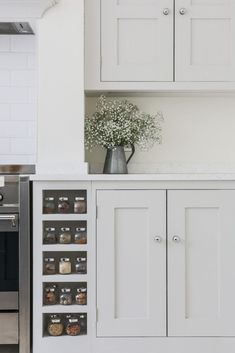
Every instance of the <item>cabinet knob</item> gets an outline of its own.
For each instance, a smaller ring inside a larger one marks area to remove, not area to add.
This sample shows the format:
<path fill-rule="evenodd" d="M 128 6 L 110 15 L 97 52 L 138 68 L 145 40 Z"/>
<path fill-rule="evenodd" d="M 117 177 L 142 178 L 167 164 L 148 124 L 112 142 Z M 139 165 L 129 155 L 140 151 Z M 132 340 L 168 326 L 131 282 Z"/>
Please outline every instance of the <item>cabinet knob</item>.
<path fill-rule="evenodd" d="M 163 11 L 163 13 L 165 16 L 169 15 L 170 11 L 169 8 L 165 8 Z"/>
<path fill-rule="evenodd" d="M 180 15 L 185 15 L 186 13 L 186 8 L 181 8 L 179 11 Z"/>
<path fill-rule="evenodd" d="M 178 243 L 181 241 L 180 237 L 178 236 L 173 236 L 173 239 L 172 237 L 173 242 Z"/>
<path fill-rule="evenodd" d="M 155 242 L 160 243 L 162 240 L 163 239 L 159 236 L 155 236 L 154 239 Z"/>

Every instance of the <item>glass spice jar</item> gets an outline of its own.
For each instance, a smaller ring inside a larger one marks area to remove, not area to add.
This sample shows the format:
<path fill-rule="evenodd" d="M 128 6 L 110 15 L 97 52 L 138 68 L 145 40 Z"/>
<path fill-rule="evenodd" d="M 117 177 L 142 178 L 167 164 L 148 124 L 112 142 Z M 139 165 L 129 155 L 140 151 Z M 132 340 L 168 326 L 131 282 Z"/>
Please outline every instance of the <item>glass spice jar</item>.
<path fill-rule="evenodd" d="M 77 244 L 86 244 L 87 242 L 87 235 L 86 228 L 84 227 L 80 228 L 76 228 L 76 232 L 74 236 L 74 243 Z"/>
<path fill-rule="evenodd" d="M 44 198 L 43 209 L 43 213 L 46 214 L 55 213 L 55 201 L 54 197 L 46 197 Z"/>
<path fill-rule="evenodd" d="M 72 305 L 72 298 L 71 289 L 69 288 L 63 288 L 61 289 L 60 300 L 60 304 L 63 305 Z"/>
<path fill-rule="evenodd" d="M 87 289 L 85 288 L 78 288 L 77 291 L 77 293 L 75 297 L 76 304 L 81 305 L 86 305 L 87 303 Z"/>
<path fill-rule="evenodd" d="M 56 274 L 56 269 L 55 258 L 44 258 L 44 266 L 43 273 L 46 275 L 52 275 Z"/>
<path fill-rule="evenodd" d="M 69 200 L 68 197 L 59 197 L 58 208 L 58 212 L 63 214 L 64 213 L 68 213 L 70 208 Z"/>
<path fill-rule="evenodd" d="M 75 269 L 76 273 L 81 274 L 86 274 L 87 272 L 87 259 L 84 257 L 80 257 L 82 258 L 77 258 L 75 265 Z"/>
<path fill-rule="evenodd" d="M 79 318 L 71 316 L 72 315 L 68 315 L 66 316 L 67 322 L 65 327 L 65 331 L 67 335 L 72 336 L 76 336 L 80 334 L 81 330 L 80 321 L 79 323 Z"/>
<path fill-rule="evenodd" d="M 61 234 L 60 232 L 59 237 L 58 239 L 60 244 L 70 244 L 72 240 L 72 238 L 71 229 L 68 227 L 64 227 L 66 228 L 61 228 Z"/>
<path fill-rule="evenodd" d="M 56 285 L 52 285 L 52 286 L 45 287 L 44 292 L 44 299 L 43 301 L 44 305 L 53 305 L 57 304 L 57 289 Z"/>
<path fill-rule="evenodd" d="M 75 197 L 74 202 L 74 213 L 78 213 L 81 214 L 86 213 L 86 201 L 85 197 Z"/>
<path fill-rule="evenodd" d="M 62 274 L 71 274 L 72 270 L 71 267 L 71 263 L 70 258 L 61 258 L 59 264 L 59 273 Z"/>
<path fill-rule="evenodd" d="M 63 334 L 64 326 L 62 322 L 60 317 L 59 316 L 55 314 L 56 315 L 50 315 L 48 322 L 47 329 L 48 334 L 51 336 L 61 336 Z"/>
<path fill-rule="evenodd" d="M 79 320 L 81 329 L 81 333 L 86 333 L 87 329 L 87 324 L 86 315 L 82 314 L 79 315 Z"/>
<path fill-rule="evenodd" d="M 44 240 L 44 244 L 56 244 L 56 236 L 55 229 L 54 227 L 50 227 L 45 229 Z"/>

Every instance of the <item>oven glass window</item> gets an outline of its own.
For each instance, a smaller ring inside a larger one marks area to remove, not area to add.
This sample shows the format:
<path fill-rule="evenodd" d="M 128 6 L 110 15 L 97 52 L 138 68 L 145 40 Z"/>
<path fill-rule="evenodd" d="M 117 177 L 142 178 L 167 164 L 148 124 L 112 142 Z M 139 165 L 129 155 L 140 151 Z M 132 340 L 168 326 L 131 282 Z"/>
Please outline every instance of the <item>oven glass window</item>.
<path fill-rule="evenodd" d="M 18 242 L 19 238 L 19 232 L 0 232 L 0 291 L 18 291 L 19 287 L 19 246 Z"/>

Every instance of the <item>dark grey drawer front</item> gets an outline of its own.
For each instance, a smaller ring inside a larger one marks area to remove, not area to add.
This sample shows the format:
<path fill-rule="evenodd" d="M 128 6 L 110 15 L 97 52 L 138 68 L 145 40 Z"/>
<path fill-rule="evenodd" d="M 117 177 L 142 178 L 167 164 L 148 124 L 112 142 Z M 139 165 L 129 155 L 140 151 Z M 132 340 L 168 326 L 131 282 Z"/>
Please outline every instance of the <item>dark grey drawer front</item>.
<path fill-rule="evenodd" d="M 0 344 L 18 344 L 18 313 L 0 313 Z"/>
<path fill-rule="evenodd" d="M 18 292 L 0 292 L 0 310 L 18 310 L 19 305 L 18 304 Z M 1 341 L 0 343 L 1 345 Z"/>

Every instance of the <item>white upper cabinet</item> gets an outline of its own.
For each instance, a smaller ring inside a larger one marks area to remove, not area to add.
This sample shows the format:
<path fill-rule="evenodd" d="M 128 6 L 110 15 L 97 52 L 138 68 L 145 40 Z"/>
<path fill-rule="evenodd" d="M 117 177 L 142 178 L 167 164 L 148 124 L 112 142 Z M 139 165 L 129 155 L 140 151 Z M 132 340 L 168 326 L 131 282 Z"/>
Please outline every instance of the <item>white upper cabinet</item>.
<path fill-rule="evenodd" d="M 174 11 L 173 0 L 101 0 L 101 81 L 173 81 L 173 27 Z"/>
<path fill-rule="evenodd" d="M 235 81 L 235 0 L 176 0 L 175 13 L 175 61 L 175 75 L 176 81 Z"/>
<path fill-rule="evenodd" d="M 235 246 L 235 190 L 215 190 L 195 191 L 168 191 L 168 299 L 168 330 L 169 336 L 235 336 L 235 308 L 234 304 L 235 292 L 235 258 L 234 254 Z"/>
<path fill-rule="evenodd" d="M 134 336 L 166 336 L 166 192 L 154 190 L 104 190 L 97 192 L 97 203 L 98 207 L 97 218 L 97 306 L 98 310 L 97 321 L 97 337 Z"/>
<path fill-rule="evenodd" d="M 235 0 L 85 0 L 86 27 L 85 34 L 86 39 L 85 52 L 86 63 L 85 86 L 87 91 L 105 90 L 109 91 L 172 91 L 235 90 Z"/>

